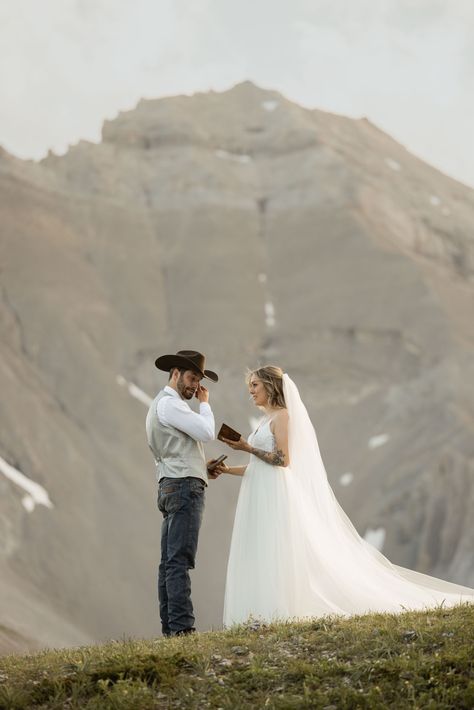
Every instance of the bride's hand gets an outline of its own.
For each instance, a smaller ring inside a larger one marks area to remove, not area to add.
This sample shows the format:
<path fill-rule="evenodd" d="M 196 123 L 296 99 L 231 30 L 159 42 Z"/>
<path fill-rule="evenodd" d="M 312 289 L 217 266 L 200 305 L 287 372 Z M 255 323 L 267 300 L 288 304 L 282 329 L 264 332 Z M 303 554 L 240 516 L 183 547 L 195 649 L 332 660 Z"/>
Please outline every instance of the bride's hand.
<path fill-rule="evenodd" d="M 215 473 L 219 475 L 223 473 L 228 473 L 229 469 L 229 466 L 223 462 L 219 464 L 213 469 L 213 473 Z"/>
<path fill-rule="evenodd" d="M 248 452 L 249 450 L 249 445 L 247 441 L 241 437 L 238 441 L 234 441 L 224 438 L 221 440 L 225 443 L 231 448 L 234 450 L 239 450 Z"/>

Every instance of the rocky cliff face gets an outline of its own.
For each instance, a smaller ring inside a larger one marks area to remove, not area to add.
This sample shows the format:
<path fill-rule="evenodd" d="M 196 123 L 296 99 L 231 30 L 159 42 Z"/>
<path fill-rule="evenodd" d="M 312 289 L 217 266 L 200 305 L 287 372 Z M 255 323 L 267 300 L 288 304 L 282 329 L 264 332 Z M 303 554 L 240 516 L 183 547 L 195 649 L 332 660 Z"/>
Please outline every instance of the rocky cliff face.
<path fill-rule="evenodd" d="M 267 362 L 281 364 L 298 383 L 314 421 L 333 490 L 359 530 L 396 563 L 474 586 L 472 513 L 474 509 L 474 192 L 425 165 L 364 119 L 357 121 L 303 108 L 247 82 L 227 92 L 143 102 L 104 126 L 102 144 L 81 143 L 62 157 L 51 156 L 37 165 L 0 153 L 0 351 L 0 571 L 0 641 L 5 649 L 65 644 L 122 635 L 154 635 L 159 629 L 155 587 L 160 521 L 155 502 L 154 470 L 144 437 L 145 404 L 167 380 L 152 365 L 157 354 L 193 347 L 207 353 L 209 366 L 220 373 L 220 384 L 209 386 L 216 417 L 248 432 L 253 411 L 242 380 L 245 367 Z M 229 479 L 211 483 L 193 585 L 200 629 L 220 626 L 225 566 L 239 481 Z M 222 451 L 221 444 L 209 445 L 209 455 Z"/>

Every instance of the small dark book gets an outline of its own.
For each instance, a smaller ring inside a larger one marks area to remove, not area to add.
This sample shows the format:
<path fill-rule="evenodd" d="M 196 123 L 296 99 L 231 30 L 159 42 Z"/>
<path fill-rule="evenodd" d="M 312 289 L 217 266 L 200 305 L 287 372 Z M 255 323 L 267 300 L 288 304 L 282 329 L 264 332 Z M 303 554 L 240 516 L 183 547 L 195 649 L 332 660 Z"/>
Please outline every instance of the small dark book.
<path fill-rule="evenodd" d="M 241 434 L 224 423 L 221 427 L 217 436 L 217 439 L 221 440 L 226 439 L 237 442 L 241 439 Z"/>

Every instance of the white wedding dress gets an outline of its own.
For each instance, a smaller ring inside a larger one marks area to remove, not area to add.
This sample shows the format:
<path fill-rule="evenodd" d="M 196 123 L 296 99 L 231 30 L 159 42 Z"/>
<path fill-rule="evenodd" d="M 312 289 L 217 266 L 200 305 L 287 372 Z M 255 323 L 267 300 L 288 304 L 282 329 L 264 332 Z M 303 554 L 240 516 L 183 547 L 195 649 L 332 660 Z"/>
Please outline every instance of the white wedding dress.
<path fill-rule="evenodd" d="M 372 612 L 398 612 L 408 609 L 424 609 L 440 605 L 450 606 L 464 602 L 474 602 L 474 590 L 394 565 L 375 548 L 362 539 L 338 503 L 328 482 L 315 432 L 296 386 L 286 373 L 283 378 L 285 399 L 289 416 L 289 440 L 290 468 L 271 466 L 252 455 L 242 480 L 235 518 L 228 564 L 224 608 L 224 626 L 245 622 L 250 618 L 265 621 L 312 618 L 329 614 L 351 615 Z M 252 446 L 269 451 L 275 447 L 269 421 L 265 421 L 248 439 Z"/>

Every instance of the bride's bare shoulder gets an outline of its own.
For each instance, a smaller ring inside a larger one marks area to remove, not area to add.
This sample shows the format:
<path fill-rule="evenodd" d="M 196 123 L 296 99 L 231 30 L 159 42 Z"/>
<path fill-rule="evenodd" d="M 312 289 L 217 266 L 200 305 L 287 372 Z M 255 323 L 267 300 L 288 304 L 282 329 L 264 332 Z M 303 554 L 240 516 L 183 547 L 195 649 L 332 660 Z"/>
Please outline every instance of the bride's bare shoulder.
<path fill-rule="evenodd" d="M 274 435 L 282 440 L 286 440 L 287 436 L 288 428 L 288 412 L 286 408 L 282 408 L 275 414 L 271 422 L 270 427 L 271 430 Z"/>
<path fill-rule="evenodd" d="M 274 415 L 273 420 L 277 423 L 283 423 L 288 420 L 288 410 L 285 408 L 283 408 L 278 410 L 278 412 Z"/>

